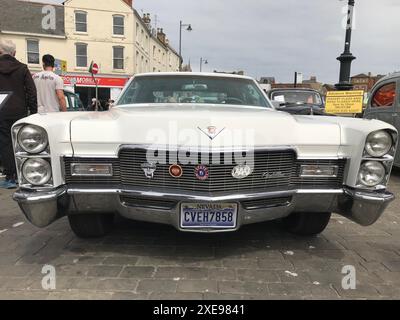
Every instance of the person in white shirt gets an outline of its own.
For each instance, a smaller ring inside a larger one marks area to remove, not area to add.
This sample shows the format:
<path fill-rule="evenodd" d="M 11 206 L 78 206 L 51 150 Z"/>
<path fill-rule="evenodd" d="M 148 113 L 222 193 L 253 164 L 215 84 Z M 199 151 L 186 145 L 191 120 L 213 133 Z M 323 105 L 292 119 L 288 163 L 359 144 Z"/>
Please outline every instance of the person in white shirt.
<path fill-rule="evenodd" d="M 38 106 L 38 113 L 61 112 L 67 111 L 66 102 L 63 89 L 64 89 L 63 79 L 54 73 L 55 59 L 52 55 L 44 55 L 42 59 L 44 71 L 41 72 L 34 75 L 33 78 L 37 90 Z"/>

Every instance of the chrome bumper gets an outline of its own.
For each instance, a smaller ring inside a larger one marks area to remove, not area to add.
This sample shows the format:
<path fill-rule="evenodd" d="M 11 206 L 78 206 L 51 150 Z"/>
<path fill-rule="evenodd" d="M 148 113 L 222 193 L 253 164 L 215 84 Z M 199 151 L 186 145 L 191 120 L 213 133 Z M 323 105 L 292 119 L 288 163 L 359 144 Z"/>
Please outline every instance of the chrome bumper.
<path fill-rule="evenodd" d="M 18 202 L 21 209 L 29 221 L 36 226 L 45 227 L 63 216 L 80 213 L 87 213 L 114 212 L 130 219 L 171 225 L 182 231 L 205 232 L 234 231 L 244 225 L 278 219 L 288 216 L 293 212 L 331 212 L 339 214 L 363 226 L 368 226 L 376 222 L 383 213 L 390 202 L 394 200 L 394 195 L 388 192 L 381 193 L 376 192 L 370 193 L 347 188 L 334 190 L 297 190 L 249 194 L 215 195 L 211 196 L 188 193 L 181 194 L 148 190 L 128 190 L 104 188 L 92 188 L 76 186 L 63 186 L 57 189 L 44 192 L 18 190 L 14 195 L 14 200 Z M 222 230 L 208 229 L 194 230 L 186 229 L 182 230 L 180 226 L 180 202 L 238 202 L 238 219 L 236 229 Z M 280 203 L 275 199 L 283 199 Z"/>

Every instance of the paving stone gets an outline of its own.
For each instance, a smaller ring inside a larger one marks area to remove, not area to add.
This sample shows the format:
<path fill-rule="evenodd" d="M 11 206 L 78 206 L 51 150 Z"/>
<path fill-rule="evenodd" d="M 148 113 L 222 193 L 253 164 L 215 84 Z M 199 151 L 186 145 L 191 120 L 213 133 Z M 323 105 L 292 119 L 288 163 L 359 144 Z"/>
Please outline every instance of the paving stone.
<path fill-rule="evenodd" d="M 156 269 L 152 267 L 130 266 L 129 267 L 125 267 L 120 275 L 121 278 L 133 278 L 138 279 L 145 278 L 149 278 L 153 277 L 155 270 Z"/>
<path fill-rule="evenodd" d="M 229 281 L 219 281 L 218 284 L 218 290 L 220 293 L 239 294 L 267 294 L 268 292 L 267 285 L 265 284 L 255 282 L 251 282 Z"/>
<path fill-rule="evenodd" d="M 178 282 L 177 281 L 169 280 L 141 280 L 138 285 L 137 290 L 137 292 L 141 293 L 145 292 L 146 293 L 158 292 L 157 293 L 163 292 L 161 293 L 170 292 L 176 292 L 178 284 Z"/>
<path fill-rule="evenodd" d="M 178 282 L 178 285 L 177 292 L 202 293 L 213 292 L 217 293 L 217 282 L 214 280 L 183 280 Z"/>
<path fill-rule="evenodd" d="M 208 269 L 208 279 L 213 280 L 236 280 L 236 273 L 235 269 L 223 268 L 212 268 Z"/>
<path fill-rule="evenodd" d="M 124 267 L 120 266 L 93 266 L 89 268 L 87 275 L 90 277 L 102 277 L 111 278 L 116 277 L 120 274 Z"/>
<path fill-rule="evenodd" d="M 208 270 L 204 268 L 181 267 L 159 267 L 155 275 L 156 278 L 173 279 L 189 279 L 193 280 L 198 279 L 207 279 L 208 275 Z"/>
<path fill-rule="evenodd" d="M 274 271 L 266 270 L 241 269 L 240 269 L 238 270 L 237 271 L 237 277 L 239 281 L 246 281 L 265 282 L 269 283 L 274 282 L 280 282 L 280 278 L 278 274 Z"/>

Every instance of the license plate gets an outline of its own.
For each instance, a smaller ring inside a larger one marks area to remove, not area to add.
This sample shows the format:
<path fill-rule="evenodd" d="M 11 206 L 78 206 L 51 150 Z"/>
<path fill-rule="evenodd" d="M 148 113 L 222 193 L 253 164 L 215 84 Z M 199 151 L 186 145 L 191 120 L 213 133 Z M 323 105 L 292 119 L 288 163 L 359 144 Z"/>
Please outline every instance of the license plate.
<path fill-rule="evenodd" d="M 181 206 L 180 224 L 182 228 L 214 228 L 229 229 L 236 228 L 237 218 L 237 204 L 233 203 L 183 203 Z"/>

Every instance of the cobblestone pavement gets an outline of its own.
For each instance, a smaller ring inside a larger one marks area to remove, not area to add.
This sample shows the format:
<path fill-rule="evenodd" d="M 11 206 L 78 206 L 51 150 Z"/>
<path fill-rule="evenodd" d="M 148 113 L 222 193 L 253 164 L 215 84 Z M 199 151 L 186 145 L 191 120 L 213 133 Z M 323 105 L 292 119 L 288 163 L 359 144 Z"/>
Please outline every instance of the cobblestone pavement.
<path fill-rule="evenodd" d="M 339 216 L 334 216 L 326 231 L 320 237 L 308 239 L 293 236 L 282 231 L 278 222 L 248 226 L 235 233 L 209 235 L 180 233 L 171 227 L 118 219 L 111 235 L 99 240 L 80 240 L 73 235 L 65 218 L 43 230 L 35 228 L 27 222 L 11 198 L 12 193 L 4 190 L 0 192 L 0 299 L 208 299 L 400 299 L 400 198 L 394 202 L 381 220 L 371 227 L 363 228 Z M 46 263 L 56 267 L 56 290 L 46 291 L 42 289 L 42 268 Z M 355 290 L 342 290 L 342 267 L 351 264 L 356 268 L 357 285 Z M 391 182 L 391 191 L 400 195 L 400 171 L 396 171 Z"/>

